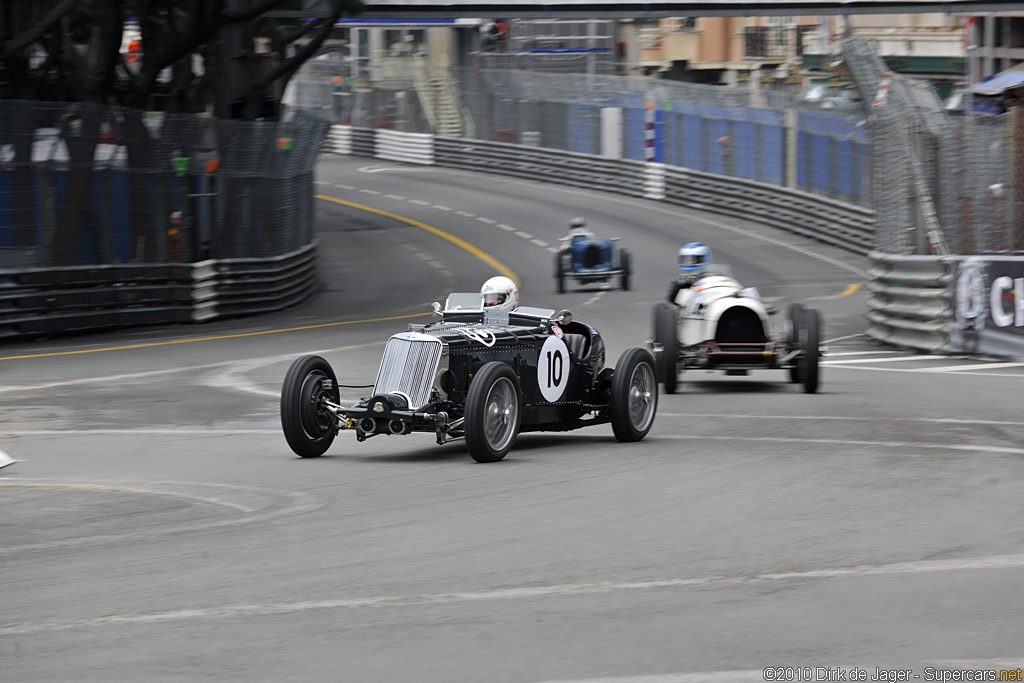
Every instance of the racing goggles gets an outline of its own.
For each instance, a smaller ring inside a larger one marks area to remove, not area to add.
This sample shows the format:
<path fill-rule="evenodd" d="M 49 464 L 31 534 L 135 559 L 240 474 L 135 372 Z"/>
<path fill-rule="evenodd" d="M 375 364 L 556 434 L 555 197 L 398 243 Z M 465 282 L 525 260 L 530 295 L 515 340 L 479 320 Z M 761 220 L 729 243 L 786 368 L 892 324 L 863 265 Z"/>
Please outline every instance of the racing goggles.
<path fill-rule="evenodd" d="M 684 254 L 679 256 L 679 269 L 682 271 L 689 271 L 697 269 L 704 265 L 704 256 L 700 254 Z"/>
<path fill-rule="evenodd" d="M 506 298 L 506 293 L 499 292 L 485 293 L 483 305 L 487 307 L 499 306 L 505 302 Z"/>

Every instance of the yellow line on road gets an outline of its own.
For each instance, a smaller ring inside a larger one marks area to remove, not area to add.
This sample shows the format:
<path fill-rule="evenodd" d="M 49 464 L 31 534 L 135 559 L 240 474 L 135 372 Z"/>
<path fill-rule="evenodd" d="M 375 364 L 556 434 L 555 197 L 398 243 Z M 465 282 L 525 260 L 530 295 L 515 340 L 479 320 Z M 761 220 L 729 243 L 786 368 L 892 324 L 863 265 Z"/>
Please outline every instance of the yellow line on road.
<path fill-rule="evenodd" d="M 316 198 L 384 216 L 420 228 L 453 244 L 468 252 L 493 268 L 501 274 L 520 284 L 518 277 L 512 270 L 494 257 L 468 242 L 441 229 L 418 220 L 387 211 L 325 195 L 317 194 Z"/>
<path fill-rule="evenodd" d="M 845 296 L 850 295 L 856 292 L 861 288 L 861 284 L 857 283 L 849 284 L 839 296 Z"/>
<path fill-rule="evenodd" d="M 4 357 L 0 357 L 0 361 L 44 357 L 73 355 L 150 347 L 167 345 L 255 336 L 336 326 L 387 321 L 419 317 L 431 315 L 430 312 L 360 320 L 343 321 L 288 328 L 215 336 L 201 337 L 104 348 L 44 353 Z"/>

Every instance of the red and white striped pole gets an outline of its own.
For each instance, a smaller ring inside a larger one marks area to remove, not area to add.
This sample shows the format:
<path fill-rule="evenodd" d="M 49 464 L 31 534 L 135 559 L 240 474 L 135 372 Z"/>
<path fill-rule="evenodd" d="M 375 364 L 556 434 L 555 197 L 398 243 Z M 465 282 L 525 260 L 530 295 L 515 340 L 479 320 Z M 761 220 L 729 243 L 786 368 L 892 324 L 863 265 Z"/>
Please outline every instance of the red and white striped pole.
<path fill-rule="evenodd" d="M 654 101 L 649 100 L 644 102 L 645 112 L 645 121 L 646 125 L 645 132 L 645 161 L 649 163 L 653 162 L 655 157 L 655 126 L 654 128 L 655 116 Z"/>

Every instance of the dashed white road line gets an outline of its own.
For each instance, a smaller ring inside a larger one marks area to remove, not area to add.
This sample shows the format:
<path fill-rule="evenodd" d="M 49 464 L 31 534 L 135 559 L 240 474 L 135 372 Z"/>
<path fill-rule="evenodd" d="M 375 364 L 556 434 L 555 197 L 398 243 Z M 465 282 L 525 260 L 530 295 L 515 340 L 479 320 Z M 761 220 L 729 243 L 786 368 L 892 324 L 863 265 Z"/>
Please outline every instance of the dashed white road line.
<path fill-rule="evenodd" d="M 547 250 L 552 253 L 558 253 L 559 249 L 555 247 L 549 247 L 551 246 L 547 247 Z"/>
<path fill-rule="evenodd" d="M 504 223 L 500 223 L 496 226 L 503 230 L 511 232 L 516 230 L 516 228 L 512 226 L 508 225 Z"/>
<path fill-rule="evenodd" d="M 462 210 L 458 210 L 454 212 L 458 215 L 471 218 L 476 216 L 476 214 Z"/>
<path fill-rule="evenodd" d="M 830 361 L 822 361 L 821 364 L 832 366 L 846 364 L 881 363 L 928 360 L 945 359 L 949 358 L 945 356 L 935 355 L 917 355 L 913 356 L 908 356 L 884 358 L 862 359 L 857 359 Z"/>
<path fill-rule="evenodd" d="M 412 595 L 391 595 L 273 603 L 240 604 L 145 613 L 108 615 L 75 619 L 0 624 L 0 635 L 22 635 L 85 628 L 176 622 L 199 619 L 296 614 L 317 610 L 397 608 L 444 604 L 477 603 L 505 600 L 550 599 L 556 597 L 583 596 L 642 590 L 699 589 L 766 584 L 807 580 L 827 580 L 852 577 L 893 576 L 940 572 L 1015 569 L 1024 567 L 1024 553 L 970 558 L 922 560 L 875 565 L 865 565 L 765 573 L 742 576 L 712 576 L 640 581 L 596 582 Z"/>
<path fill-rule="evenodd" d="M 347 190 L 354 190 L 357 189 L 353 186 L 348 185 L 344 184 L 334 184 L 333 187 L 338 189 Z"/>
<path fill-rule="evenodd" d="M 385 194 L 384 197 L 395 200 L 402 201 L 408 199 L 404 196 L 395 194 Z"/>
<path fill-rule="evenodd" d="M 594 304 L 605 294 L 607 290 L 602 290 L 593 295 L 593 296 L 582 304 L 583 306 Z"/>
<path fill-rule="evenodd" d="M 547 242 L 543 240 L 536 238 L 535 238 L 530 241 L 534 244 L 541 247 L 547 247 L 549 246 Z"/>
<path fill-rule="evenodd" d="M 514 232 L 514 234 L 524 239 L 532 239 L 533 236 L 531 234 L 521 230 Z"/>
<path fill-rule="evenodd" d="M 438 204 L 432 204 L 431 207 L 439 210 L 446 211 L 451 211 L 454 210 L 450 207 Z"/>
<path fill-rule="evenodd" d="M 1024 422 L 962 418 L 916 418 L 885 416 L 839 416 L 817 415 L 769 415 L 726 413 L 705 413 L 665 412 L 658 410 L 658 416 L 674 417 L 753 420 L 757 419 L 770 420 L 840 421 L 865 422 L 900 422 L 979 425 L 1014 426 L 1024 426 Z"/>
<path fill-rule="evenodd" d="M 414 204 L 424 206 L 430 206 L 431 202 L 425 200 L 417 199 L 408 199 L 408 202 Z"/>
<path fill-rule="evenodd" d="M 686 434 L 684 435 L 662 435 L 658 438 L 685 440 L 737 441 L 752 442 L 841 445 L 890 448 L 909 448 L 973 452 L 979 452 L 1014 455 L 1024 455 L 1024 448 L 975 444 L 945 444 L 922 442 L 856 440 L 817 438 L 775 437 L 766 436 L 760 437 L 747 437 L 731 435 L 700 435 Z"/>
<path fill-rule="evenodd" d="M 496 223 L 497 223 L 497 221 L 493 219 L 486 217 L 481 216 L 477 216 L 477 220 L 483 223 L 492 225 Z"/>
<path fill-rule="evenodd" d="M 1000 362 L 988 363 L 978 362 L 978 363 L 966 365 L 946 366 L 925 369 L 931 372 L 957 372 L 965 370 L 988 370 L 998 368 L 1004 368 L 1023 367 L 1024 363 L 1018 362 Z"/>
<path fill-rule="evenodd" d="M 315 180 L 314 183 L 318 185 L 328 185 L 331 184 L 327 181 L 319 180 Z"/>
<path fill-rule="evenodd" d="M 378 195 L 383 194 L 379 191 L 365 188 L 362 188 L 358 190 L 359 192 L 368 194 L 373 195 Z"/>

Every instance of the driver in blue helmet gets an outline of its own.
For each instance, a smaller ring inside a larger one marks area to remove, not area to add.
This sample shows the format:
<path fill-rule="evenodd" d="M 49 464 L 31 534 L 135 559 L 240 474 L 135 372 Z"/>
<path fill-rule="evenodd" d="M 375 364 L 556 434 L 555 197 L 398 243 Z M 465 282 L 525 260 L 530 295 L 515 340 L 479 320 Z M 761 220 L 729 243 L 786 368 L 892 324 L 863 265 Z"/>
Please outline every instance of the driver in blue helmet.
<path fill-rule="evenodd" d="M 682 304 L 676 300 L 682 290 L 688 290 L 702 277 L 712 261 L 712 256 L 710 248 L 701 242 L 689 242 L 679 249 L 678 256 L 678 276 L 670 285 L 667 297 L 669 302 Z"/>

